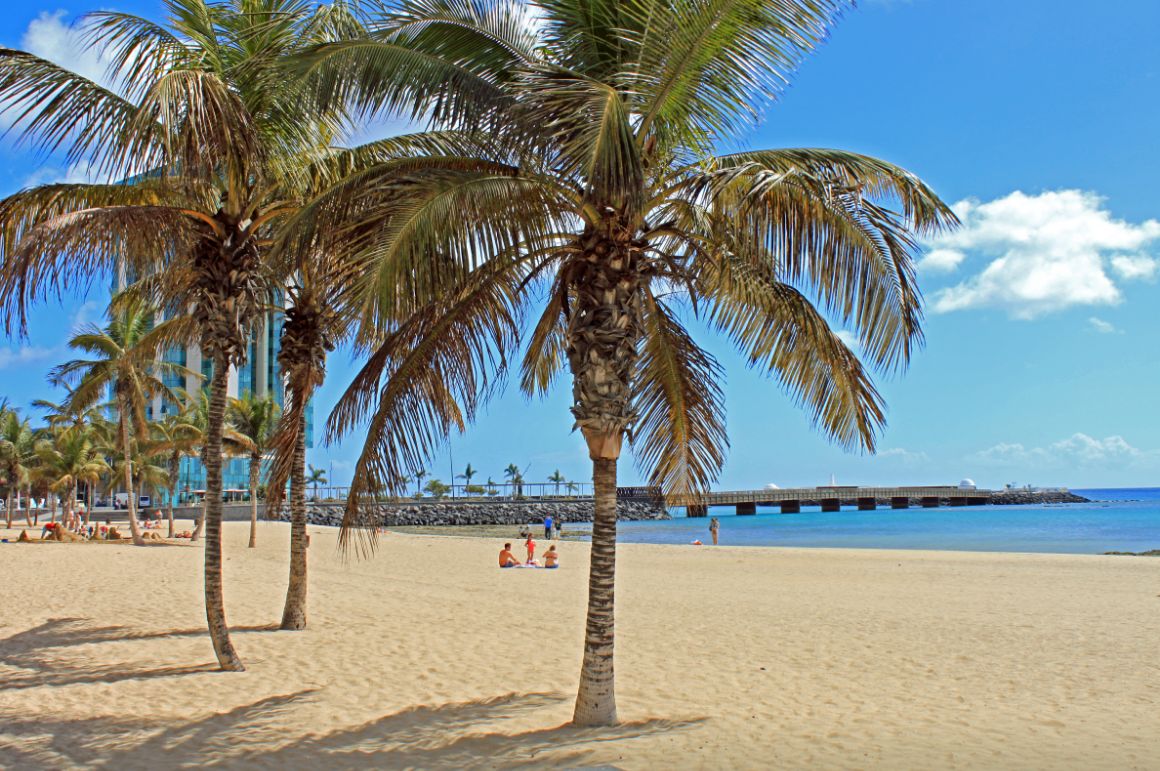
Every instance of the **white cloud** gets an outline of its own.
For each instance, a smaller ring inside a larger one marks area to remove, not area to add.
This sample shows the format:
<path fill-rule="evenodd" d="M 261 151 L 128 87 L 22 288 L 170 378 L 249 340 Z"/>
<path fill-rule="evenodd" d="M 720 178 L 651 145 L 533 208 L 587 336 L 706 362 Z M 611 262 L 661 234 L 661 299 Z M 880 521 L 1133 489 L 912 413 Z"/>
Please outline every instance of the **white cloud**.
<path fill-rule="evenodd" d="M 1160 240 L 1160 222 L 1149 220 L 1136 224 L 1113 218 L 1098 195 L 1080 190 L 1063 190 L 1031 195 L 1018 191 L 986 203 L 966 199 L 952 206 L 963 222 L 963 227 L 927 242 L 928 254 L 919 264 L 925 270 L 953 270 L 979 256 L 990 261 L 977 274 L 933 294 L 932 309 L 938 313 L 985 307 L 1001 308 L 1018 318 L 1030 318 L 1077 305 L 1111 305 L 1120 302 L 1122 292 L 1108 271 L 1124 281 L 1153 277 L 1158 263 L 1149 252 Z"/>
<path fill-rule="evenodd" d="M 107 84 L 106 71 L 108 61 L 101 57 L 98 51 L 85 46 L 80 32 L 65 21 L 67 14 L 63 9 L 52 12 L 43 11 L 30 23 L 21 40 L 21 47 L 28 52 L 57 64 L 92 80 Z"/>
<path fill-rule="evenodd" d="M 0 347 L 0 371 L 6 371 L 10 369 L 18 369 L 25 365 L 29 365 L 43 361 L 57 355 L 56 349 L 31 346 L 22 346 L 14 348 L 10 346 Z"/>
<path fill-rule="evenodd" d="M 1103 334 L 1110 334 L 1117 331 L 1116 327 L 1111 323 L 1102 319 L 1093 316 L 1088 319 L 1089 323 L 1093 328 L 1094 330 Z"/>
<path fill-rule="evenodd" d="M 973 454 L 969 459 L 983 464 L 1009 466 L 1016 464 L 1028 464 L 1036 466 L 1056 466 L 1065 467 L 1079 465 L 1087 466 L 1098 465 L 1118 466 L 1130 463 L 1153 462 L 1160 459 L 1160 452 L 1142 450 L 1131 445 L 1121 436 L 1115 435 L 1100 439 L 1078 432 L 1069 437 L 1042 447 L 1026 447 L 1020 443 L 1002 443 Z"/>
<path fill-rule="evenodd" d="M 912 451 L 901 448 L 889 448 L 878 451 L 876 454 L 877 458 L 892 459 L 898 461 L 905 465 L 913 465 L 924 463 L 930 459 L 927 453 L 922 451 Z"/>
<path fill-rule="evenodd" d="M 859 343 L 857 335 L 853 332 L 849 330 L 842 329 L 834 332 L 834 333 L 848 348 L 857 349 Z"/>
<path fill-rule="evenodd" d="M 1122 255 L 1111 258 L 1111 267 L 1120 277 L 1126 280 L 1143 279 L 1149 280 L 1155 277 L 1158 265 L 1156 259 L 1141 255 L 1130 256 Z"/>
<path fill-rule="evenodd" d="M 44 166 L 39 168 L 26 178 L 22 184 L 23 189 L 46 184 L 68 184 L 91 183 L 97 181 L 95 177 L 91 172 L 91 164 L 87 161 L 81 161 L 71 165 L 67 169 L 51 166 Z"/>
<path fill-rule="evenodd" d="M 918 268 L 924 272 L 945 271 L 954 271 L 966 257 L 965 253 L 957 249 L 937 248 L 927 252 L 918 263 Z"/>

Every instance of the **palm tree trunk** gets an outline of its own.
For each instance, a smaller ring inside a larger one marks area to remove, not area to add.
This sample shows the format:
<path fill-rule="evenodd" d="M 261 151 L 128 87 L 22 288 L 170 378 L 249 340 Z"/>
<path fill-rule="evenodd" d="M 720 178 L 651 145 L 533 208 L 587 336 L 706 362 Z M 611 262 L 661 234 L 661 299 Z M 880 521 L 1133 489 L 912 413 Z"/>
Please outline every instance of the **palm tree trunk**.
<path fill-rule="evenodd" d="M 584 655 L 573 721 L 577 726 L 610 726 L 617 722 L 614 673 L 614 599 L 616 527 L 616 474 L 623 438 L 633 422 L 631 383 L 638 355 L 637 345 L 642 333 L 641 277 L 638 266 L 641 244 L 633 240 L 631 231 L 614 216 L 585 232 L 580 240 L 586 256 L 574 269 L 575 300 L 566 334 L 569 368 L 573 378 L 573 414 L 584 437 L 593 463 L 594 511 Z"/>
<path fill-rule="evenodd" d="M 203 452 L 203 462 L 206 472 L 206 502 L 204 518 L 206 539 L 204 580 L 206 613 L 210 636 L 222 671 L 244 671 L 244 666 L 232 645 L 225 616 L 222 577 L 222 440 L 227 394 L 229 361 L 225 355 L 214 356 L 206 436 Z"/>
<path fill-rule="evenodd" d="M 32 488 L 30 484 L 27 489 L 27 494 L 25 497 L 25 506 L 26 520 L 29 527 L 34 527 L 33 518 L 32 495 Z"/>
<path fill-rule="evenodd" d="M 256 548 L 257 518 L 257 490 L 259 479 L 261 456 L 255 453 L 251 455 L 249 465 L 249 489 L 251 508 L 250 530 L 248 548 Z"/>
<path fill-rule="evenodd" d="M 595 509 L 591 545 L 589 593 L 583 662 L 579 689 L 574 711 L 573 724 L 580 726 L 614 725 L 617 721 L 614 673 L 614 596 L 617 516 L 616 491 L 617 459 L 594 459 Z"/>
<path fill-rule="evenodd" d="M 134 488 L 132 476 L 131 457 L 131 440 L 129 426 L 127 418 L 128 412 L 128 406 L 122 402 L 119 406 L 120 417 L 119 415 L 121 448 L 123 459 L 123 480 L 127 493 L 127 506 L 131 536 L 134 545 L 145 545 L 138 523 L 136 513 L 136 500 L 134 496 Z"/>
<path fill-rule="evenodd" d="M 6 502 L 6 527 L 10 529 L 12 528 L 14 505 L 13 496 L 11 492 L 12 487 L 10 484 L 8 499 Z"/>
<path fill-rule="evenodd" d="M 291 535 L 289 581 L 283 616 L 280 628 L 284 630 L 305 630 L 307 623 L 306 609 L 307 591 L 307 549 L 305 483 L 305 420 L 299 419 L 290 483 Z"/>
<path fill-rule="evenodd" d="M 173 539 L 175 535 L 174 508 L 174 501 L 176 490 L 178 483 L 177 477 L 180 469 L 180 456 L 175 453 L 170 457 L 168 465 L 169 476 L 168 497 L 167 513 L 168 525 L 168 538 Z"/>

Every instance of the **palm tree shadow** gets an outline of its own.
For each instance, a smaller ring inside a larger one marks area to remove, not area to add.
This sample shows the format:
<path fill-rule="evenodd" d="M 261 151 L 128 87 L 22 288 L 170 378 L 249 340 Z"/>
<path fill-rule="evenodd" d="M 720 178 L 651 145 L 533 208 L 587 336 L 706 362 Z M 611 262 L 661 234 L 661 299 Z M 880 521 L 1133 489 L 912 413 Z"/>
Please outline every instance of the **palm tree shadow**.
<path fill-rule="evenodd" d="M 145 717 L 135 720 L 105 717 L 85 720 L 63 718 L 56 720 L 0 712 L 5 734 L 17 737 L 51 737 L 39 753 L 40 765 L 46 765 L 44 756 L 50 757 L 55 765 L 63 767 L 89 766 L 97 761 L 104 767 L 117 769 L 197 766 L 221 763 L 238 754 L 238 748 L 278 741 L 290 719 L 287 714 L 297 702 L 314 693 L 313 688 L 296 692 L 273 696 L 217 714 L 176 725 Z M 0 745 L 0 766 L 34 757 L 26 747 Z M 134 741 L 135 733 L 148 732 L 145 741 Z"/>
<path fill-rule="evenodd" d="M 540 766 L 547 765 L 573 767 L 583 764 L 596 752 L 596 743 L 631 739 L 690 727 L 702 721 L 698 719 L 678 721 L 653 719 L 603 728 L 578 728 L 567 725 L 515 733 L 497 732 L 492 725 L 497 721 L 510 720 L 557 704 L 568 697 L 547 693 L 511 693 L 489 699 L 412 708 L 351 728 L 338 730 L 324 735 L 304 737 L 271 753 L 262 753 L 262 760 L 276 765 L 279 757 L 329 769 L 357 769 L 380 766 L 433 769 L 451 769 Z M 478 730 L 485 724 L 492 730 Z"/>
<path fill-rule="evenodd" d="M 648 720 L 605 728 L 575 728 L 567 725 L 512 733 L 496 731 L 496 724 L 558 705 L 566 697 L 548 693 L 512 693 L 488 699 L 409 708 L 360 725 L 317 735 L 300 735 L 304 730 L 293 714 L 294 707 L 315 692 L 312 688 L 273 696 L 223 712 L 183 722 L 163 721 L 145 716 L 135 719 L 108 717 L 89 719 L 32 717 L 0 709 L 5 734 L 19 741 L 0 748 L 0 767 L 40 758 L 36 765 L 83 766 L 98 762 L 104 767 L 119 769 L 200 766 L 323 767 L 331 771 L 372 767 L 450 769 L 589 765 L 602 743 L 623 741 L 691 727 L 701 720 Z M 30 755 L 29 744 L 38 746 L 38 756 Z M 299 737 L 286 742 L 287 731 Z"/>
<path fill-rule="evenodd" d="M 64 650 L 84 645 L 185 636 L 208 635 L 206 629 L 144 632 L 117 625 L 98 626 L 83 618 L 58 618 L 0 640 L 0 663 L 18 671 L 0 675 L 0 689 L 24 689 L 38 687 L 168 677 L 214 671 L 218 668 L 212 662 L 146 669 L 122 664 L 101 665 L 89 658 L 78 664 L 76 658 L 65 655 Z M 233 631 L 242 632 L 275 630 L 276 624 L 247 627 L 235 627 Z"/>

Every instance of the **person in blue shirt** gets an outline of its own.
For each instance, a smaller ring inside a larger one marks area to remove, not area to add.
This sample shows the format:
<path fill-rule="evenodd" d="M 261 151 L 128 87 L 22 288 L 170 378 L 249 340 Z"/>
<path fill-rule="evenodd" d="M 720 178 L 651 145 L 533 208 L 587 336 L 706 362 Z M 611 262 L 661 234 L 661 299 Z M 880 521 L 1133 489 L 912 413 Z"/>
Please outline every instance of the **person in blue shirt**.
<path fill-rule="evenodd" d="M 544 536 L 546 540 L 550 540 L 553 535 L 553 519 L 551 515 L 547 515 L 544 520 Z"/>

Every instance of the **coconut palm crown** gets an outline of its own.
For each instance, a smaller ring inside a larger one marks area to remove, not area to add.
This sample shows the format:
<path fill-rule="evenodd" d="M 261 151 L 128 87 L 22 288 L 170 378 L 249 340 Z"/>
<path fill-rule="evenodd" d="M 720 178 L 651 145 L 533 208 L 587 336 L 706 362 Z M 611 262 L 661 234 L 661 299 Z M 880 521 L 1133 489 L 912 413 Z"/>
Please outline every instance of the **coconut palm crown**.
<path fill-rule="evenodd" d="M 830 324 L 852 330 L 867 365 L 887 372 L 904 367 L 921 339 L 921 302 L 914 275 L 918 240 L 955 224 L 954 215 L 916 175 L 883 160 L 840 150 L 801 148 L 719 152 L 743 137 L 851 3 L 834 0 L 538 0 L 399 0 L 368 24 L 368 39 L 322 46 L 305 69 L 322 84 L 322 98 L 348 102 L 365 112 L 396 111 L 430 122 L 430 130 L 381 142 L 382 159 L 326 191 L 311 207 L 321 220 L 339 209 L 347 221 L 333 247 L 367 259 L 366 294 L 367 362 L 331 416 L 331 437 L 365 425 L 368 437 L 357 465 L 346 519 L 347 529 L 362 525 L 361 504 L 420 468 L 450 431 L 462 428 L 524 349 L 519 382 L 527 395 L 542 394 L 567 370 L 572 382 L 572 413 L 593 461 L 596 501 L 585 656 L 574 720 L 581 725 L 616 721 L 612 663 L 616 465 L 627 438 L 647 479 L 671 493 L 696 493 L 716 478 L 727 450 L 719 364 L 691 337 L 685 319 L 694 318 L 731 340 L 753 366 L 777 380 L 827 437 L 846 448 L 872 451 L 886 414 L 867 367 Z"/>

